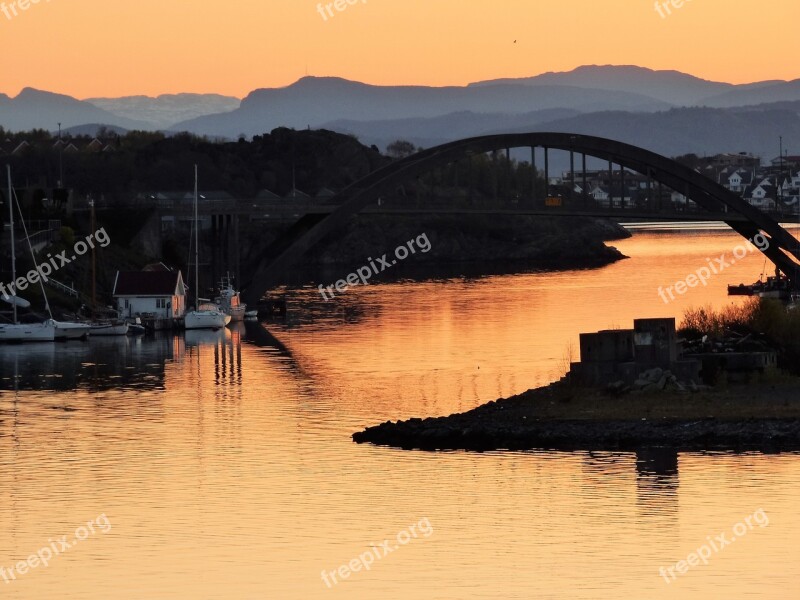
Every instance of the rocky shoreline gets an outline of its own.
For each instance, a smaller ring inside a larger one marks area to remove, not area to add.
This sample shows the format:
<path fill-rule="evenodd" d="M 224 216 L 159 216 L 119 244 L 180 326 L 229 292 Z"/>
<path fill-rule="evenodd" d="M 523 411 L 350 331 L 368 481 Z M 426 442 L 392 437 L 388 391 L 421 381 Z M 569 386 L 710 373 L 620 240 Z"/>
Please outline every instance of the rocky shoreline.
<path fill-rule="evenodd" d="M 488 219 L 482 215 L 385 215 L 363 214 L 349 220 L 345 227 L 324 239 L 298 266 L 296 275 L 297 283 L 320 279 L 328 282 L 331 273 L 342 274 L 362 266 L 366 258 L 393 252 L 395 248 L 424 233 L 431 244 L 428 252 L 417 252 L 397 267 L 392 274 L 405 270 L 403 278 L 415 279 L 418 272 L 426 276 L 477 276 L 491 274 L 524 272 L 534 270 L 558 270 L 602 267 L 626 258 L 621 252 L 607 243 L 631 237 L 630 233 L 618 224 L 606 219 L 579 217 L 537 217 L 521 215 L 495 215 Z M 260 226 L 242 241 L 247 261 L 259 259 L 272 242 L 285 233 L 285 226 L 271 229 Z"/>
<path fill-rule="evenodd" d="M 737 389 L 705 391 L 694 394 L 682 393 L 634 394 L 624 399 L 615 398 L 593 390 L 577 390 L 558 384 L 525 393 L 513 398 L 491 402 L 468 412 L 444 417 L 387 422 L 354 434 L 353 441 L 412 450 L 461 450 L 478 451 L 547 449 L 570 450 L 608 450 L 631 451 L 647 447 L 667 447 L 682 451 L 714 450 L 778 452 L 800 450 L 800 382 L 791 382 L 775 385 L 743 386 Z"/>

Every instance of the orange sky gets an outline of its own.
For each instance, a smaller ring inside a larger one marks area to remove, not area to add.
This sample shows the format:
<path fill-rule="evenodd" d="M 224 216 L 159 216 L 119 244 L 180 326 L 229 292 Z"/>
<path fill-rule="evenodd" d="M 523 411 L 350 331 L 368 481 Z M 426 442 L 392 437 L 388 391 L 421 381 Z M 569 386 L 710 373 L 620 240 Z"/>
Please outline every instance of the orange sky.
<path fill-rule="evenodd" d="M 688 0 L 664 19 L 656 12 L 653 0 L 372 0 L 360 1 L 324 21 L 314 0 L 40 0 L 15 16 L 5 0 L 11 19 L 0 11 L 0 42 L 3 48 L 0 91 L 14 96 L 26 86 L 84 97 L 185 92 L 213 92 L 241 96 L 256 88 L 287 85 L 305 74 L 339 76 L 377 84 L 449 85 L 499 77 L 529 76 L 547 71 L 569 70 L 581 64 L 634 64 L 659 69 L 676 69 L 710 79 L 739 83 L 767 79 L 794 79 L 800 77 L 797 48 L 800 1 L 786 0 L 762 2 L 719 0 Z"/>

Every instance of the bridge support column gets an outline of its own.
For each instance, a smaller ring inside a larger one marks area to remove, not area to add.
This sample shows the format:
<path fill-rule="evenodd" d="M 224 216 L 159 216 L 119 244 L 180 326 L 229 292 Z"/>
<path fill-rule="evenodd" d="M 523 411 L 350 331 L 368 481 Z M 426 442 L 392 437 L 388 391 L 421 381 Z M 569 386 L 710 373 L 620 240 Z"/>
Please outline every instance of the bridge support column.
<path fill-rule="evenodd" d="M 570 149 L 570 185 L 569 200 L 571 201 L 574 193 L 575 181 L 575 170 L 574 155 L 574 151 Z"/>
<path fill-rule="evenodd" d="M 582 181 L 583 195 L 584 207 L 588 209 L 588 188 L 586 166 L 586 154 L 582 152 Z"/>
<path fill-rule="evenodd" d="M 533 205 L 536 206 L 538 198 L 537 197 L 537 180 L 536 157 L 536 147 L 531 145 L 531 160 L 532 180 L 531 184 L 532 188 L 532 197 Z"/>
<path fill-rule="evenodd" d="M 468 194 L 468 202 L 470 206 L 474 206 L 475 202 L 474 193 L 474 187 L 475 185 L 473 167 L 473 158 L 471 154 L 467 158 L 467 164 Z"/>
<path fill-rule="evenodd" d="M 549 150 L 547 146 L 544 147 L 545 179 L 545 198 L 549 197 L 550 193 L 549 176 Z"/>
<path fill-rule="evenodd" d="M 498 200 L 499 185 L 498 166 L 498 151 L 494 150 L 492 153 L 492 161 L 493 197 L 493 203 L 496 207 Z"/>
<path fill-rule="evenodd" d="M 505 192 L 507 201 L 513 202 L 512 184 L 513 178 L 512 173 L 512 169 L 510 152 L 510 148 L 506 148 L 506 159 L 507 163 L 506 168 L 506 190 Z"/>

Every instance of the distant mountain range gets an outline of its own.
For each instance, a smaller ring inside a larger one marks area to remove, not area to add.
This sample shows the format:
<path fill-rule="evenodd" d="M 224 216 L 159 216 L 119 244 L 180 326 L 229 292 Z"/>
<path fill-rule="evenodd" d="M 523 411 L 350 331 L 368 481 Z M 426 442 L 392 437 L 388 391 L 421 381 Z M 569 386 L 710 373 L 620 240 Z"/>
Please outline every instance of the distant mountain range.
<path fill-rule="evenodd" d="M 32 88 L 25 88 L 13 99 L 4 94 L 0 94 L 0 126 L 11 131 L 22 131 L 37 128 L 53 131 L 57 130 L 59 121 L 63 129 L 93 123 L 113 125 L 127 129 L 142 129 L 151 127 L 149 123 L 113 114 L 88 102 L 78 100 L 69 96 L 36 90 Z"/>
<path fill-rule="evenodd" d="M 85 101 L 117 116 L 149 123 L 151 128 L 164 129 L 170 129 L 175 123 L 207 115 L 229 112 L 238 108 L 241 103 L 240 99 L 233 97 L 214 94 L 174 94 L 155 97 L 139 96 L 133 96 L 118 98 L 90 98 Z"/>
<path fill-rule="evenodd" d="M 620 111 L 569 114 L 567 109 L 562 117 L 548 118 L 548 110 L 513 116 L 493 114 L 457 113 L 434 118 L 375 121 L 337 121 L 324 124 L 324 128 L 355 135 L 364 143 L 382 148 L 398 138 L 405 139 L 420 147 L 428 147 L 469 136 L 519 132 L 551 131 L 592 135 L 615 139 L 643 147 L 667 156 L 695 153 L 700 156 L 726 152 L 751 152 L 769 159 L 779 155 L 779 136 L 783 136 L 785 149 L 800 148 L 800 100 L 780 109 L 774 105 L 729 109 L 697 107 L 673 109 L 655 113 L 635 113 Z"/>
<path fill-rule="evenodd" d="M 297 128 L 325 128 L 357 135 L 362 141 L 382 147 L 397 139 L 406 139 L 424 147 L 467 136 L 511 131 L 550 130 L 602 135 L 628 141 L 668 154 L 750 151 L 775 157 L 777 135 L 783 135 L 787 147 L 800 148 L 800 81 L 767 81 L 741 85 L 709 81 L 675 71 L 656 71 L 634 66 L 584 66 L 568 72 L 549 73 L 527 78 L 484 81 L 460 87 L 376 86 L 333 77 L 306 77 L 287 87 L 255 90 L 243 100 L 212 94 L 177 94 L 152 98 L 141 96 L 81 100 L 28 88 L 14 99 L 0 94 L 0 125 L 11 131 L 40 127 L 55 131 L 59 120 L 64 128 L 102 124 L 124 129 L 154 129 L 189 132 L 228 139 L 264 133 L 281 126 Z"/>
<path fill-rule="evenodd" d="M 664 70 L 656 71 L 635 66 L 584 66 L 568 72 L 551 72 L 529 78 L 513 79 L 503 79 L 473 83 L 470 87 L 504 84 L 521 84 L 531 86 L 566 85 L 589 89 L 612 90 L 645 95 L 676 106 L 722 106 L 713 102 L 716 97 L 786 84 L 782 81 L 769 81 L 750 84 L 736 85 L 705 80 L 678 71 Z"/>
<path fill-rule="evenodd" d="M 338 119 L 368 120 L 442 116 L 457 111 L 520 113 L 552 108 L 567 108 L 585 112 L 616 109 L 650 112 L 669 108 L 671 104 L 640 94 L 610 90 L 584 89 L 564 85 L 532 86 L 517 84 L 502 84 L 473 87 L 374 86 L 335 78 L 306 77 L 285 88 L 256 90 L 244 99 L 239 109 L 223 115 L 210 115 L 176 124 L 174 128 L 223 137 L 233 131 L 250 135 L 281 126 L 303 128 Z"/>

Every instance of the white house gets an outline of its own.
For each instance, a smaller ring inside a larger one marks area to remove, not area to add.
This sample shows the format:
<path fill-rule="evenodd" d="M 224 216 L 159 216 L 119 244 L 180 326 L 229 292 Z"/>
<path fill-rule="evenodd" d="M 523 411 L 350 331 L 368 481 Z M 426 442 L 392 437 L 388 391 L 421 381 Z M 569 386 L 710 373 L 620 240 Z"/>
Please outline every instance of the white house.
<path fill-rule="evenodd" d="M 753 178 L 753 174 L 741 169 L 737 169 L 728 176 L 725 185 L 731 191 L 738 193 L 742 193 L 747 185 L 751 185 Z"/>
<path fill-rule="evenodd" d="M 133 318 L 137 317 L 161 319 L 171 319 L 183 317 L 186 310 L 186 290 L 181 272 L 163 269 L 134 272 L 117 272 L 113 293 L 120 316 L 124 318 Z"/>
<path fill-rule="evenodd" d="M 774 186 L 761 184 L 745 191 L 744 198 L 752 205 L 761 209 L 774 209 L 776 205 L 775 199 L 776 195 Z"/>

